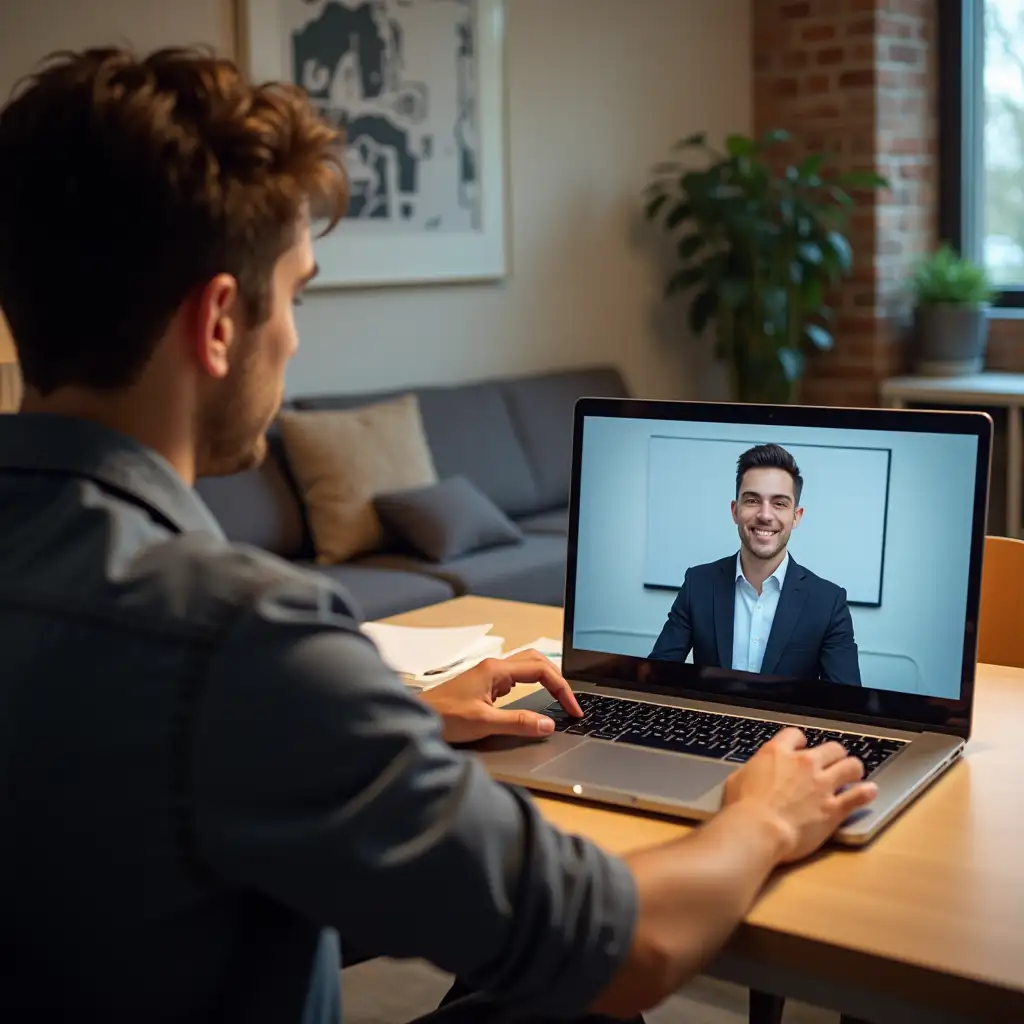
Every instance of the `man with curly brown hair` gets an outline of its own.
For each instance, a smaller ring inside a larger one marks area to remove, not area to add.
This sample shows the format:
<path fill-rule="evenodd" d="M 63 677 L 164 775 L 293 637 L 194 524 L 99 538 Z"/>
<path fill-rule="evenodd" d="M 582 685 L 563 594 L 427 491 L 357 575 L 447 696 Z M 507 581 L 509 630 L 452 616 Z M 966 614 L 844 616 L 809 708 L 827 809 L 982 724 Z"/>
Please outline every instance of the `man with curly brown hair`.
<path fill-rule="evenodd" d="M 410 694 L 359 630 L 347 595 L 324 577 L 228 542 L 192 488 L 198 475 L 228 473 L 258 463 L 281 399 L 285 365 L 298 346 L 292 304 L 315 272 L 311 223 L 339 221 L 347 196 L 334 133 L 290 85 L 249 85 L 228 60 L 170 49 L 143 58 L 111 48 L 57 56 L 26 82 L 0 114 L 0 300 L 16 344 L 27 389 L 20 414 L 0 418 L 0 1017 L 47 1021 L 336 1022 L 340 1014 L 338 931 L 369 954 L 426 958 L 459 977 L 463 1020 L 547 1019 L 591 1012 L 627 1016 L 655 1003 L 696 972 L 729 935 L 776 864 L 806 855 L 874 791 L 857 783 L 863 768 L 835 744 L 807 751 L 795 730 L 782 735 L 732 778 L 721 814 L 687 839 L 620 859 L 549 827 L 528 797 L 491 781 L 476 758 L 449 745 L 503 731 L 541 739 L 553 730 L 549 718 L 495 709 L 494 700 L 518 682 L 541 681 L 573 715 L 581 712 L 566 682 L 538 655 L 489 662 L 421 697 Z"/>

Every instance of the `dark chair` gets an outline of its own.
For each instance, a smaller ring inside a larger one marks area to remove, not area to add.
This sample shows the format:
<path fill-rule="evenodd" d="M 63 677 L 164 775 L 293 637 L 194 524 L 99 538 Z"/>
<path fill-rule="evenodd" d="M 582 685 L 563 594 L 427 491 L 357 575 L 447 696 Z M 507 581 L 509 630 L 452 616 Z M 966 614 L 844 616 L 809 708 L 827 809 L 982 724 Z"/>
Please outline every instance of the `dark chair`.
<path fill-rule="evenodd" d="M 751 990 L 749 994 L 749 1024 L 782 1024 L 785 1002 L 785 998 L 768 993 Z"/>
<path fill-rule="evenodd" d="M 749 1024 L 782 1024 L 785 1005 L 785 997 L 767 993 L 751 990 L 749 1000 Z M 868 1024 L 858 1019 L 845 1015 L 839 1018 L 840 1024 Z"/>

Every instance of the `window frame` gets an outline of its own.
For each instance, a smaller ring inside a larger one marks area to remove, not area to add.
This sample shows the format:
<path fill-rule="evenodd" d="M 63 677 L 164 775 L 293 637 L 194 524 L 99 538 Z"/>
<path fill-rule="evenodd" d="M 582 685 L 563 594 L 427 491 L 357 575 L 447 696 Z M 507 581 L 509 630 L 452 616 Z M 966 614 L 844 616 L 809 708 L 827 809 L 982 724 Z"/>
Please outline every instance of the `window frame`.
<path fill-rule="evenodd" d="M 985 120 L 984 67 L 984 0 L 937 0 L 938 28 L 937 64 L 938 68 L 938 226 L 939 238 L 970 258 L 981 261 L 985 255 L 977 250 L 983 235 L 984 201 L 984 124 Z M 993 308 L 1024 310 L 1024 289 L 1023 285 L 1001 290 L 993 297 Z"/>

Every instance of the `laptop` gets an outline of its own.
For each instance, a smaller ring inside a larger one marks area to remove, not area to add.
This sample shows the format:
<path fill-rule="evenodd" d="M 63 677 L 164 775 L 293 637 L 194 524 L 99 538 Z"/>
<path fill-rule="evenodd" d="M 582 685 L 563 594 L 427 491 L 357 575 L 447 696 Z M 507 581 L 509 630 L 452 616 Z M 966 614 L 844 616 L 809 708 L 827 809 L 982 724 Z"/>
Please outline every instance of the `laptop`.
<path fill-rule="evenodd" d="M 542 741 L 492 737 L 475 748 L 494 777 L 539 792 L 692 820 L 706 819 L 719 810 L 724 780 L 787 724 L 801 728 L 811 745 L 835 739 L 863 760 L 867 777 L 878 784 L 878 799 L 844 823 L 835 840 L 853 846 L 865 844 L 959 759 L 971 734 L 980 589 L 991 458 L 992 422 L 986 413 L 787 406 L 584 398 L 575 408 L 562 668 L 586 714 L 582 720 L 567 716 L 544 690 L 508 705 L 551 714 L 557 731 Z"/>

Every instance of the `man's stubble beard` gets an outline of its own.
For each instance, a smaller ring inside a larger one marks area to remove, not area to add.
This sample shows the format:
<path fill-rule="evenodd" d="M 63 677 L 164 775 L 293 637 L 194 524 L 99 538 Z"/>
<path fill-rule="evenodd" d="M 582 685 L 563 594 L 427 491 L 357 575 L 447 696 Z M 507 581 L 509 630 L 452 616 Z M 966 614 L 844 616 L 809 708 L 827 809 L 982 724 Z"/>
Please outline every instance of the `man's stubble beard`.
<path fill-rule="evenodd" d="M 751 546 L 745 527 L 739 527 L 739 534 L 742 547 L 754 558 L 767 562 L 772 560 L 785 550 L 788 544 L 790 533 L 784 534 L 780 533 L 780 543 L 769 552 L 765 554 L 758 551 Z"/>
<path fill-rule="evenodd" d="M 255 468 L 266 459 L 268 446 L 266 432 L 277 413 L 280 403 L 280 394 L 271 402 L 265 384 L 261 384 L 257 370 L 255 332 L 248 332 L 242 342 L 244 355 L 232 367 L 228 375 L 209 396 L 205 406 L 200 412 L 197 433 L 196 477 L 231 475 Z"/>

